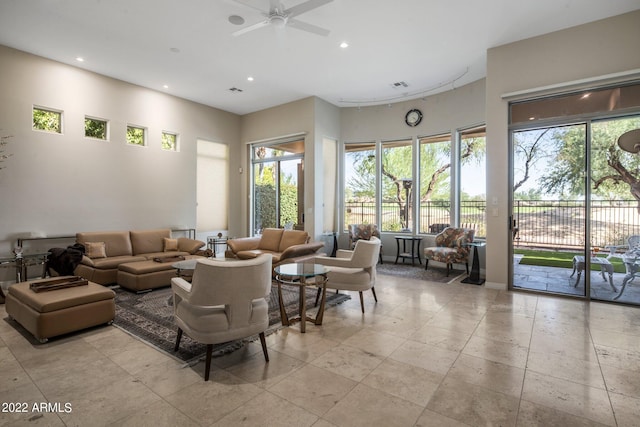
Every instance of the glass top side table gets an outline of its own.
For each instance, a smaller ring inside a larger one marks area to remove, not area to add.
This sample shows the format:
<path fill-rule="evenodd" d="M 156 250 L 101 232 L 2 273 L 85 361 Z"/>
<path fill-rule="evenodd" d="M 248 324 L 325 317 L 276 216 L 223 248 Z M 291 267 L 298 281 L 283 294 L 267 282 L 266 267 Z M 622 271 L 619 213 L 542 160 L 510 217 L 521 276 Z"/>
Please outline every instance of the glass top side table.
<path fill-rule="evenodd" d="M 317 325 L 321 325 L 322 323 L 326 299 L 326 286 L 328 269 L 323 266 L 310 263 L 291 263 L 279 265 L 275 267 L 276 281 L 278 288 L 278 295 L 282 325 L 289 326 L 295 322 L 300 321 L 300 327 L 301 333 L 306 333 L 306 320 L 310 321 Z M 299 287 L 299 309 L 300 315 L 290 319 L 287 314 L 285 308 L 282 293 L 282 284 Z M 321 302 L 315 319 L 306 315 L 306 287 L 309 285 L 317 286 L 321 291 Z"/>

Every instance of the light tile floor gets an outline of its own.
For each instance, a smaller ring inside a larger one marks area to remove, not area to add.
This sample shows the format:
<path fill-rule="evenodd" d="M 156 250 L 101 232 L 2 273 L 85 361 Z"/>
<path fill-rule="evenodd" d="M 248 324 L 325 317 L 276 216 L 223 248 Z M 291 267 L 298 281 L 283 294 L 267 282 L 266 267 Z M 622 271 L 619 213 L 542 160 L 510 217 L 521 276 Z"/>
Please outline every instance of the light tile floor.
<path fill-rule="evenodd" d="M 379 275 L 376 288 L 379 302 L 375 305 L 370 293 L 365 296 L 366 314 L 360 314 L 358 296 L 341 305 L 327 309 L 323 326 L 307 326 L 307 334 L 301 334 L 297 326 L 281 330 L 267 337 L 271 361 L 265 364 L 259 344 L 253 343 L 236 352 L 214 360 L 210 382 L 203 382 L 203 362 L 190 368 L 114 327 L 104 326 L 55 340 L 43 345 L 33 345 L 7 319 L 3 304 L 0 309 L 0 356 L 0 425 L 95 426 L 107 425 L 122 426 L 406 426 L 638 426 L 640 422 L 640 308 L 494 290 L 460 283 L 442 284 Z M 43 402 L 59 403 L 63 411 L 33 411 L 33 404 Z M 26 412 L 17 412 L 9 403 L 27 403 Z"/>

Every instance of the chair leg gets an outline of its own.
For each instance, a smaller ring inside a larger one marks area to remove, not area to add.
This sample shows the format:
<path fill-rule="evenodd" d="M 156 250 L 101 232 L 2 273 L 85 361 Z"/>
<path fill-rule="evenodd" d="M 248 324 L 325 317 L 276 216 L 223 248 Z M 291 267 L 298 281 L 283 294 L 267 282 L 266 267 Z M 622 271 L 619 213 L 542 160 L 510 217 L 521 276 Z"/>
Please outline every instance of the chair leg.
<path fill-rule="evenodd" d="M 359 291 L 359 295 L 360 299 L 362 313 L 364 314 L 365 310 L 364 309 L 363 292 L 361 291 Z"/>
<path fill-rule="evenodd" d="M 380 264 L 383 264 L 383 260 L 381 252 L 379 255 L 379 260 Z"/>
<path fill-rule="evenodd" d="M 213 344 L 207 344 L 206 356 L 205 367 L 205 378 L 204 376 L 205 381 L 209 381 L 210 367 L 212 356 L 212 354 Z"/>
<path fill-rule="evenodd" d="M 266 362 L 269 362 L 269 358 L 267 350 L 266 341 L 264 332 L 261 332 L 259 335 L 261 343 L 264 356 Z"/>
<path fill-rule="evenodd" d="M 469 274 L 469 266 L 467 261 L 466 266 L 466 272 L 468 276 Z"/>
<path fill-rule="evenodd" d="M 450 272 L 450 268 L 451 264 L 447 263 L 446 266 L 446 277 L 448 277 Z"/>
<path fill-rule="evenodd" d="M 425 272 L 428 268 L 428 264 L 429 260 L 425 258 Z"/>
<path fill-rule="evenodd" d="M 179 349 L 179 344 L 181 340 L 182 334 L 183 332 L 181 328 L 178 328 L 177 335 L 176 343 L 175 344 L 174 351 L 178 351 Z"/>
<path fill-rule="evenodd" d="M 377 297 L 375 292 L 375 288 L 373 287 L 372 286 L 371 290 L 373 294 L 375 302 L 377 303 L 378 302 Z"/>

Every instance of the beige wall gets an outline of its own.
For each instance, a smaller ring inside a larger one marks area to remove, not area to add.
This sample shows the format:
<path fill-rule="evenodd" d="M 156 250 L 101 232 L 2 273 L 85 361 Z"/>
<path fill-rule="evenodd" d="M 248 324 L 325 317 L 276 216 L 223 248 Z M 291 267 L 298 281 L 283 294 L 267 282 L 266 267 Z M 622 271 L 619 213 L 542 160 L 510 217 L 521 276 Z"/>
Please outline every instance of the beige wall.
<path fill-rule="evenodd" d="M 487 285 L 505 288 L 508 281 L 508 269 L 511 262 L 508 255 L 509 240 L 508 221 L 508 168 L 508 103 L 501 95 L 552 85 L 558 86 L 553 91 L 562 91 L 562 85 L 576 80 L 593 79 L 615 73 L 620 73 L 640 68 L 640 10 L 627 14 L 494 48 L 488 51 L 486 89 L 487 147 L 487 200 L 497 199 L 498 216 L 488 216 L 487 233 Z M 592 86 L 599 83 L 582 83 L 567 88 Z"/>
<path fill-rule="evenodd" d="M 241 124 L 241 140 L 244 146 L 243 150 L 244 156 L 243 163 L 245 168 L 249 167 L 249 160 L 247 147 L 250 143 L 284 137 L 289 135 L 300 134 L 305 134 L 305 168 L 304 172 L 305 188 L 304 202 L 305 206 L 305 230 L 317 240 L 323 231 L 322 196 L 323 179 L 322 152 L 322 142 L 324 137 L 337 139 L 339 132 L 339 108 L 332 105 L 316 97 L 309 97 L 303 99 L 243 116 Z M 249 228 L 248 210 L 249 176 L 248 170 L 241 178 L 243 190 L 241 194 L 242 212 L 244 228 L 237 235 L 247 235 Z M 318 208 L 320 213 L 316 214 Z"/>
<path fill-rule="evenodd" d="M 239 164 L 240 119 L 237 115 L 102 76 L 5 47 L 0 46 L 0 133 L 13 135 L 6 150 L 13 155 L 3 164 L 7 167 L 0 172 L 0 254 L 9 254 L 14 243 L 16 233 L 37 232 L 49 235 L 73 234 L 78 231 L 146 228 L 176 226 L 196 227 L 196 140 L 200 138 L 229 145 L 231 164 Z M 64 129 L 61 135 L 32 130 L 32 108 L 34 104 L 64 111 Z M 109 141 L 90 140 L 84 137 L 84 115 L 109 119 L 111 132 Z M 148 147 L 127 146 L 125 138 L 127 123 L 148 127 Z M 180 152 L 161 151 L 160 139 L 162 130 L 179 133 Z M 234 229 L 238 210 L 233 206 L 229 214 L 230 227 Z M 240 184 L 231 180 L 229 194 L 237 194 Z M 45 241 L 46 248 L 60 245 Z"/>

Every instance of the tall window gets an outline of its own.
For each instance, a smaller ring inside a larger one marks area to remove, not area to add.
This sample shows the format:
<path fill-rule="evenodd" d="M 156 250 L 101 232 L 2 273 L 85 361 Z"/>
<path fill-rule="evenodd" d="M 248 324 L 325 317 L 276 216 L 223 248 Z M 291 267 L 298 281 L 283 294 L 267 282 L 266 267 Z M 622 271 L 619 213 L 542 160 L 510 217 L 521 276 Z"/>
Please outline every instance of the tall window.
<path fill-rule="evenodd" d="M 345 144 L 344 163 L 344 224 L 345 228 L 350 224 L 377 224 L 376 205 L 376 145 L 373 141 L 363 143 L 351 143 Z"/>
<path fill-rule="evenodd" d="M 229 186 L 229 150 L 227 145 L 203 140 L 197 140 L 197 231 L 202 232 L 218 232 L 227 230 L 228 226 Z"/>
<path fill-rule="evenodd" d="M 411 215 L 411 197 L 413 189 L 412 140 L 403 140 L 401 141 L 391 141 L 382 143 L 381 179 L 382 183 L 382 231 L 410 231 L 413 226 Z"/>
<path fill-rule="evenodd" d="M 57 110 L 49 109 L 41 107 L 33 107 L 33 111 L 32 115 L 33 121 L 33 129 L 47 132 L 58 133 L 62 133 L 62 112 Z"/>
<path fill-rule="evenodd" d="M 420 188 L 420 233 L 437 233 L 452 223 L 451 182 L 451 133 L 419 138 L 419 166 Z"/>
<path fill-rule="evenodd" d="M 459 222 L 462 227 L 475 229 L 475 237 L 486 237 L 486 134 L 486 130 L 483 126 L 478 128 L 466 129 L 460 132 L 460 204 Z"/>
<path fill-rule="evenodd" d="M 253 179 L 252 198 L 253 210 L 253 232 L 260 234 L 264 228 L 287 228 L 304 229 L 304 139 L 296 139 L 291 141 L 266 144 L 256 144 L 251 147 L 253 168 L 252 173 Z"/>

